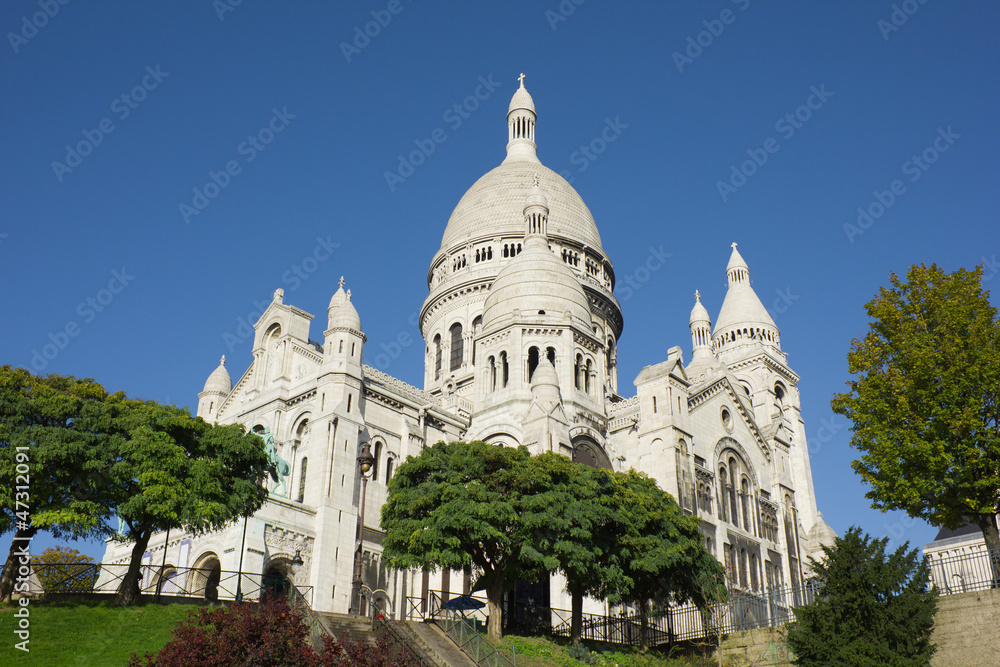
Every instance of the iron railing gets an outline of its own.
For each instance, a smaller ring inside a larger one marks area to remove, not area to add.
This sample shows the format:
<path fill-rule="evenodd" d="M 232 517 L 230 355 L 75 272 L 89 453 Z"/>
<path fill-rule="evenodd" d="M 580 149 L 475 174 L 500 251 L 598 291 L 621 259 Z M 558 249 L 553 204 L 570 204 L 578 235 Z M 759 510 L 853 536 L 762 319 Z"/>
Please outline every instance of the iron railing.
<path fill-rule="evenodd" d="M 929 556 L 931 571 L 931 583 L 937 586 L 939 593 L 944 595 L 983 590 L 1000 587 L 1000 551 L 989 551 L 984 546 L 977 552 L 938 557 L 935 553 Z"/>
<path fill-rule="evenodd" d="M 436 593 L 430 593 L 431 618 L 460 649 L 481 667 L 514 667 L 514 662 L 501 653 L 490 643 L 483 638 L 478 629 L 480 625 L 479 616 L 482 610 L 471 610 L 468 616 L 463 610 L 442 608 L 442 598 Z"/>
<path fill-rule="evenodd" d="M 386 633 L 391 649 L 399 653 L 407 653 L 418 662 L 421 667 L 436 667 L 436 663 L 431 660 L 415 645 L 414 641 L 398 628 L 390 618 L 391 614 L 386 610 L 382 600 L 374 596 L 370 588 L 362 585 L 361 594 L 367 602 L 372 622 L 372 630 L 376 632 L 380 631 Z"/>
<path fill-rule="evenodd" d="M 286 595 L 293 588 L 287 579 L 242 572 L 225 571 L 213 568 L 183 568 L 142 565 L 140 569 L 139 586 L 141 594 L 166 597 L 202 598 L 212 601 L 236 600 L 238 594 L 242 599 L 255 601 L 267 595 Z M 84 593 L 111 594 L 117 591 L 128 570 L 128 564 L 80 563 L 32 563 L 32 570 L 42 588 L 37 593 Z M 310 586 L 297 586 L 297 593 L 311 606 L 314 589 Z"/>

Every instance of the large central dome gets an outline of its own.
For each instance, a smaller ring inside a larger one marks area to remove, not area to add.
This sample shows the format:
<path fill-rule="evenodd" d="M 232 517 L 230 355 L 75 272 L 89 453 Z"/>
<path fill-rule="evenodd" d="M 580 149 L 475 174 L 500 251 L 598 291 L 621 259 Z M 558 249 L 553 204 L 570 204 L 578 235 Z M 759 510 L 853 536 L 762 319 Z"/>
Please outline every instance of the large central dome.
<path fill-rule="evenodd" d="M 591 212 L 575 189 L 557 173 L 541 164 L 537 159 L 507 160 L 477 180 L 461 199 L 450 217 L 442 239 L 442 249 L 450 248 L 478 238 L 511 234 L 523 234 L 524 225 L 523 212 L 524 201 L 533 188 L 533 178 L 537 174 L 540 187 L 545 191 L 552 214 L 549 220 L 549 236 L 574 240 L 597 250 L 603 250 L 599 233 Z"/>

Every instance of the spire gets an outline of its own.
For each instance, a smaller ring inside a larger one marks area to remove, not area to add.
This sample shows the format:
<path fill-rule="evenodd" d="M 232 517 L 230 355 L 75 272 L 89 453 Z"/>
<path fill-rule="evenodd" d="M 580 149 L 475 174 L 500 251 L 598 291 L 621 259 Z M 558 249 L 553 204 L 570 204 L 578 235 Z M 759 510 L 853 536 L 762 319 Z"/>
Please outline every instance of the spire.
<path fill-rule="evenodd" d="M 715 325 L 713 337 L 715 351 L 758 343 L 780 350 L 778 329 L 754 290 L 750 282 L 748 265 L 737 250 L 737 244 L 733 242 L 731 256 L 727 266 L 728 290 Z"/>
<path fill-rule="evenodd" d="M 692 337 L 692 361 L 705 357 L 711 357 L 711 322 L 709 314 L 700 301 L 700 293 L 696 290 L 695 294 L 696 302 L 690 314 L 689 325 Z"/>
<path fill-rule="evenodd" d="M 524 86 L 525 76 L 522 72 L 518 78 L 520 85 L 512 97 L 507 115 L 508 129 L 507 160 L 524 160 L 537 161 L 535 137 L 535 124 L 537 118 L 533 101 L 530 95 Z"/>

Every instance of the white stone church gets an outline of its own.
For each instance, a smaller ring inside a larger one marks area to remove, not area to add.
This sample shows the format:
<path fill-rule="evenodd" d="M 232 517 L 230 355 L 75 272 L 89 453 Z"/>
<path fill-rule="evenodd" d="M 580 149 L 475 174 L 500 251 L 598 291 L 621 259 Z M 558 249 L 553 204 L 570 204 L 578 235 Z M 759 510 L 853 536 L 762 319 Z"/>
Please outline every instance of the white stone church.
<path fill-rule="evenodd" d="M 418 320 L 426 345 L 423 390 L 364 364 L 365 333 L 343 279 L 330 301 L 321 335 L 311 338 L 312 314 L 284 302 L 281 289 L 255 325 L 251 367 L 233 384 L 224 362 L 209 375 L 196 412 L 204 420 L 269 430 L 287 467 L 263 508 L 245 524 L 200 537 L 154 535 L 144 562 L 156 569 L 206 568 L 285 576 L 297 551 L 305 563 L 293 577 L 319 611 L 348 612 L 362 480 L 356 460 L 362 443 L 369 442 L 375 461 L 369 475 L 363 537 L 364 581 L 398 618 L 430 591 L 468 592 L 469 577 L 459 572 L 426 573 L 388 570 L 381 563 L 379 512 L 396 466 L 436 441 L 473 440 L 563 454 L 586 464 L 616 470 L 634 468 L 650 475 L 700 522 L 706 546 L 726 566 L 735 588 L 757 590 L 801 582 L 809 556 L 834 537 L 817 510 L 796 376 L 781 349 L 779 331 L 752 288 L 748 266 L 734 244 L 726 269 L 729 287 L 714 323 L 697 296 L 689 318 L 693 350 L 686 364 L 681 347 L 670 348 L 667 358 L 644 367 L 631 386 L 619 386 L 616 359 L 624 314 L 614 295 L 615 273 L 589 209 L 565 179 L 541 163 L 536 154 L 536 111 L 522 80 L 509 105 L 506 159 L 474 183 L 455 206 L 427 275 L 429 291 Z M 570 607 L 558 576 L 547 586 L 552 607 Z M 127 563 L 129 545 L 109 543 L 104 563 Z M 592 601 L 588 610 L 599 612 L 604 606 Z"/>

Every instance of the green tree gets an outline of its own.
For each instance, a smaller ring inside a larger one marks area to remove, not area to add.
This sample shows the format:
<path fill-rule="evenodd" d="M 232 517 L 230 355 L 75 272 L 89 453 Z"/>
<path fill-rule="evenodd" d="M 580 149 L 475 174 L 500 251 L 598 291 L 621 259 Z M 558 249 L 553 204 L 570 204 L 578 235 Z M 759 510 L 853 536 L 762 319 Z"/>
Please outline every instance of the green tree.
<path fill-rule="evenodd" d="M 0 532 L 15 531 L 0 581 L 0 599 L 9 600 L 14 587 L 14 575 L 20 552 L 39 531 L 46 530 L 58 538 L 94 538 L 108 535 L 107 522 L 113 512 L 113 490 L 108 483 L 109 458 L 102 444 L 106 440 L 87 426 L 88 419 L 108 397 L 104 388 L 93 380 L 54 375 L 35 377 L 26 369 L 1 366 L 0 371 Z"/>
<path fill-rule="evenodd" d="M 388 499 L 381 512 L 381 524 L 386 533 L 383 543 L 384 553 L 390 566 L 398 568 L 428 568 L 473 569 L 479 574 L 473 590 L 485 589 L 488 600 L 488 633 L 494 639 L 501 638 L 501 603 L 503 594 L 516 578 L 529 580 L 539 573 L 543 564 L 531 557 L 537 553 L 524 550 L 534 536 L 522 518 L 525 496 L 535 492 L 539 482 L 537 470 L 529 464 L 530 456 L 526 448 L 508 448 L 477 442 L 440 442 L 401 464 L 390 481 Z"/>
<path fill-rule="evenodd" d="M 796 609 L 796 621 L 789 626 L 788 642 L 800 667 L 916 667 L 929 665 L 935 647 L 930 640 L 937 603 L 937 589 L 928 589 L 929 566 L 916 549 L 908 551 L 908 542 L 889 555 L 885 551 L 888 538 L 874 539 L 853 527 L 831 547 L 823 546 L 825 557 L 821 563 L 811 559 L 814 571 L 822 582 L 817 598 L 809 604 Z"/>
<path fill-rule="evenodd" d="M 90 593 L 98 577 L 100 564 L 94 563 L 92 557 L 82 554 L 76 549 L 59 546 L 46 548 L 39 556 L 32 557 L 32 567 L 46 593 Z"/>
<path fill-rule="evenodd" d="M 237 519 L 257 512 L 267 498 L 267 490 L 260 484 L 269 463 L 262 439 L 255 434 L 245 433 L 242 425 L 211 426 L 200 418 L 190 416 L 187 410 L 150 401 L 132 400 L 116 395 L 105 401 L 102 413 L 93 423 L 94 428 L 108 435 L 108 450 L 113 459 L 109 477 L 117 495 L 115 510 L 127 529 L 124 539 L 133 542 L 130 565 L 118 589 L 117 604 L 129 605 L 139 596 L 141 559 L 154 532 L 182 528 L 194 533 L 220 529 Z"/>
<path fill-rule="evenodd" d="M 583 599 L 586 594 L 597 594 L 621 584 L 620 570 L 612 565 L 614 509 L 602 499 L 613 493 L 613 479 L 611 473 L 573 462 L 564 456 L 553 453 L 543 453 L 529 462 L 537 471 L 540 492 L 524 498 L 522 519 L 535 537 L 525 549 L 534 562 L 541 562 L 547 571 L 562 571 L 567 580 L 566 588 L 571 597 L 571 644 L 577 644 L 581 641 Z"/>
<path fill-rule="evenodd" d="M 971 521 L 979 526 L 991 551 L 1000 552 L 1000 543 L 995 518 L 1000 509 L 1000 324 L 982 284 L 982 267 L 946 273 L 933 264 L 911 266 L 904 282 L 892 273 L 890 288 L 881 288 L 878 296 L 865 306 L 872 323 L 863 340 L 853 340 L 848 359 L 850 372 L 858 377 L 847 383 L 850 391 L 834 397 L 832 408 L 853 421 L 851 445 L 863 454 L 851 466 L 871 488 L 866 495 L 880 510 L 899 509 L 934 525 L 954 529 Z"/>
<path fill-rule="evenodd" d="M 651 604 L 663 605 L 690 601 L 703 610 L 725 592 L 723 566 L 706 550 L 698 519 L 686 515 L 671 495 L 660 489 L 654 480 L 642 473 L 631 470 L 626 473 L 615 473 L 613 480 L 613 492 L 606 500 L 614 510 L 614 525 L 613 562 L 622 574 L 621 580 L 610 578 L 604 592 L 612 603 L 631 603 L 638 609 L 640 617 L 640 646 L 644 651 L 649 647 L 648 618 Z"/>

